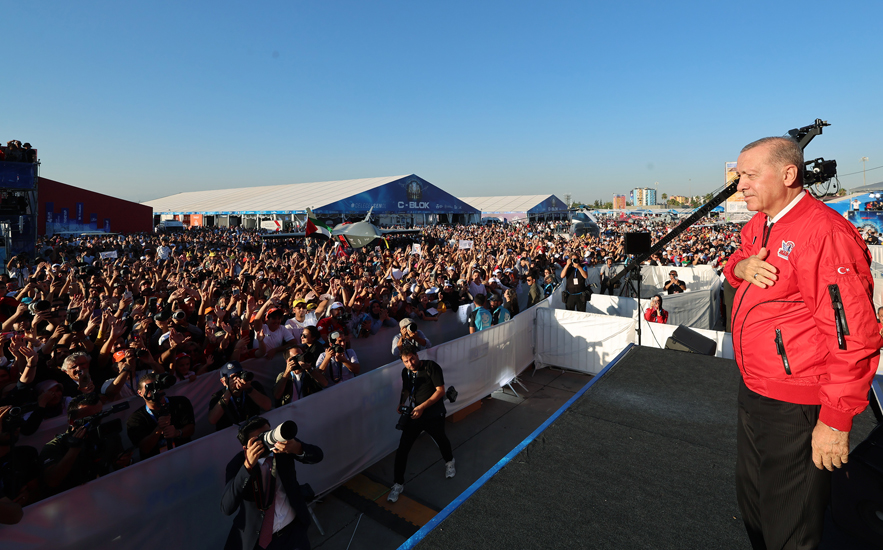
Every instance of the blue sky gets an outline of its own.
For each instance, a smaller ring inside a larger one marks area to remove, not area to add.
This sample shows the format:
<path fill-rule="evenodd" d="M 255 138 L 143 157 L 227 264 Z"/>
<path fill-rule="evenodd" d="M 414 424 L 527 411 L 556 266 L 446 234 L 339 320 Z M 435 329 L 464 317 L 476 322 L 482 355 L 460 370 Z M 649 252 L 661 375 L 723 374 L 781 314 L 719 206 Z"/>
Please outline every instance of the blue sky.
<path fill-rule="evenodd" d="M 553 193 L 589 202 L 657 183 L 661 194 L 705 194 L 723 184 L 725 162 L 735 160 L 743 144 L 824 118 L 833 124 L 807 148 L 806 156 L 836 159 L 846 187 L 862 186 L 862 156 L 869 157 L 867 169 L 883 166 L 880 21 L 882 2 L 581 2 L 339 1 L 277 2 L 53 2 L 4 4 L 0 30 L 7 47 L 0 76 L 4 99 L 0 139 L 29 141 L 40 150 L 42 176 L 139 202 L 187 190 L 332 180 L 415 173 L 458 196 Z M 866 172 L 868 183 L 883 181 L 883 168 Z"/>

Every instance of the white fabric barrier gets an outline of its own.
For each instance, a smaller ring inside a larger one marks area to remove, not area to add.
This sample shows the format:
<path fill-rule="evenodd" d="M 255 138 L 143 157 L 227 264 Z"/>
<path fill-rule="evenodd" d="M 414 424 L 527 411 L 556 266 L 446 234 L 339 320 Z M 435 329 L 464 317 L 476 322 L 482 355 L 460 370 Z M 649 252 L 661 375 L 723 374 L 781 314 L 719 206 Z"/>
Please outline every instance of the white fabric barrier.
<path fill-rule="evenodd" d="M 106 548 L 116 543 L 138 548 L 157 544 L 157 533 L 174 533 L 176 547 L 221 548 L 232 523 L 218 513 L 226 464 L 241 448 L 231 427 L 35 504 L 26 508 L 23 521 L 18 525 L 0 527 L 0 536 L 6 545 L 17 550 L 56 549 L 62 540 L 65 548 L 80 549 Z M 394 451 L 401 433 L 393 429 L 397 418 L 395 410 L 401 391 L 401 363 L 397 361 L 263 415 L 274 425 L 291 418 L 299 423 L 299 439 L 322 447 L 326 459 L 318 465 L 298 466 L 299 482 L 310 483 L 317 493 L 327 492 Z M 455 412 L 497 389 L 533 362 L 534 323 L 535 311 L 548 308 L 548 300 L 501 325 L 421 352 L 421 357 L 435 358 L 444 368 L 446 384 L 456 386 L 460 396 L 455 404 L 445 403 L 449 413 Z M 271 372 L 274 360 L 249 368 Z"/>
<path fill-rule="evenodd" d="M 548 309 L 538 309 L 536 313 L 536 340 L 535 367 L 555 366 L 595 375 L 627 345 L 634 342 L 635 328 L 635 319 L 579 312 Z"/>
<path fill-rule="evenodd" d="M 711 329 L 716 326 L 720 318 L 720 280 L 717 279 L 711 283 L 711 288 L 694 292 L 687 292 L 679 294 L 668 295 L 661 291 L 663 306 L 669 313 L 668 324 L 681 325 L 699 329 Z M 641 301 L 646 305 L 639 309 L 637 299 L 621 296 L 611 296 L 603 294 L 593 294 L 586 306 L 586 312 L 620 317 L 643 318 L 644 309 L 649 305 L 649 299 L 654 293 L 642 294 L 642 298 L 649 298 Z"/>
<path fill-rule="evenodd" d="M 868 245 L 868 248 L 871 253 L 872 259 L 875 263 L 883 264 L 883 245 Z"/>

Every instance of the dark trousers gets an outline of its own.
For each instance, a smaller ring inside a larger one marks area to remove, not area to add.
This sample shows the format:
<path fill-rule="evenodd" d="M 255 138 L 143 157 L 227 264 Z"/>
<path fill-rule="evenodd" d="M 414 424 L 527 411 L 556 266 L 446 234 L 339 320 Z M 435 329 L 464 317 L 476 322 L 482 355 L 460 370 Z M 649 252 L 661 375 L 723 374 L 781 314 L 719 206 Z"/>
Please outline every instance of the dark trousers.
<path fill-rule="evenodd" d="M 564 291 L 566 310 L 571 311 L 578 311 L 585 312 L 586 304 L 585 294 L 581 292 L 579 293 L 568 293 Z"/>
<path fill-rule="evenodd" d="M 423 419 L 411 420 L 402 432 L 399 446 L 396 453 L 394 469 L 394 483 L 403 484 L 408 455 L 413 444 L 422 432 L 426 431 L 438 446 L 445 462 L 453 460 L 452 448 L 444 430 L 445 417 L 443 415 L 430 419 Z"/>
<path fill-rule="evenodd" d="M 738 396 L 736 488 L 738 505 L 752 546 L 755 550 L 779 550 L 816 549 L 821 540 L 825 511 L 830 499 L 830 471 L 817 469 L 812 461 L 811 438 L 819 416 L 820 406 L 791 404 L 762 396 L 748 389 L 742 380 Z"/>
<path fill-rule="evenodd" d="M 272 540 L 265 549 L 262 549 L 258 543 L 255 544 L 254 550 L 311 550 L 311 546 L 307 536 L 308 528 L 297 520 L 294 521 L 281 530 L 275 533 Z"/>
<path fill-rule="evenodd" d="M 600 293 L 603 294 L 614 295 L 615 287 L 606 281 L 602 281 L 600 287 Z"/>

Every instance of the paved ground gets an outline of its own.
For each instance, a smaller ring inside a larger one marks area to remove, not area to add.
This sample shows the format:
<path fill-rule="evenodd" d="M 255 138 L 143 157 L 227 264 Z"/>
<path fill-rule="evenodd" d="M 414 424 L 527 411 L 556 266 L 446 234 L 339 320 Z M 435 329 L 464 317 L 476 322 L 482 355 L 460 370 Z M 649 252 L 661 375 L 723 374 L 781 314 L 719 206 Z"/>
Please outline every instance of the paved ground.
<path fill-rule="evenodd" d="M 521 378 L 528 391 L 516 385 L 517 397 L 508 389 L 495 392 L 490 398 L 482 400 L 482 407 L 458 423 L 447 422 L 446 431 L 454 447 L 457 475 L 452 479 L 445 479 L 443 461 L 433 441 L 424 434 L 413 447 L 409 459 L 404 492 L 396 504 L 387 503 L 386 496 L 392 483 L 394 452 L 325 498 L 314 510 L 325 534 L 321 535 L 315 525 L 309 531 L 313 548 L 325 550 L 392 550 L 398 548 L 407 538 L 465 490 L 549 417 L 592 378 L 588 375 L 544 369 L 531 376 L 531 369 Z"/>

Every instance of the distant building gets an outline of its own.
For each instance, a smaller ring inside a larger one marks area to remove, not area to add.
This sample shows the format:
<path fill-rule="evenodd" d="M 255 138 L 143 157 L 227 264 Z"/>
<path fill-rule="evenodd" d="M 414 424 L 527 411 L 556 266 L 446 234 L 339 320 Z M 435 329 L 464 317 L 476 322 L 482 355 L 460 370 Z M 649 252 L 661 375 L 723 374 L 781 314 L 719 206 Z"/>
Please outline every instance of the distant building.
<path fill-rule="evenodd" d="M 678 203 L 683 204 L 688 204 L 690 203 L 690 199 L 685 196 L 673 195 L 669 197 L 669 200 L 673 200 Z"/>
<path fill-rule="evenodd" d="M 632 192 L 634 206 L 649 206 L 656 205 L 656 190 L 651 188 L 635 188 Z"/>
<path fill-rule="evenodd" d="M 613 209 L 626 209 L 626 195 L 613 194 Z"/>

